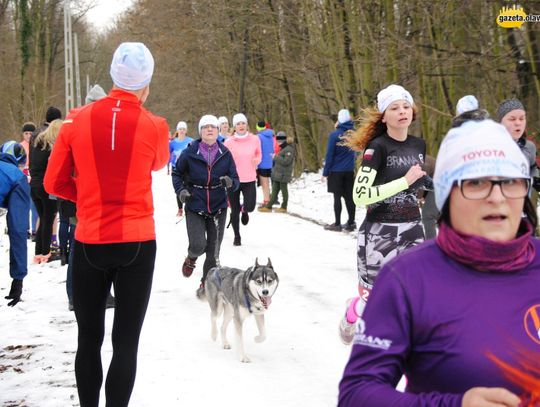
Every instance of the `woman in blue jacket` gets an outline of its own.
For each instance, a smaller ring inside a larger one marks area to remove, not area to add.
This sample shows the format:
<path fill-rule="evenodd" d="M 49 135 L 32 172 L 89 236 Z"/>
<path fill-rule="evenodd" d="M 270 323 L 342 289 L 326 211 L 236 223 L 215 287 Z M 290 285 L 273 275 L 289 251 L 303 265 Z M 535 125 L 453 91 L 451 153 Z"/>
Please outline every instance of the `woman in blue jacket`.
<path fill-rule="evenodd" d="M 207 272 L 219 263 L 219 253 L 224 231 L 227 214 L 227 192 L 238 189 L 239 181 L 234 160 L 230 152 L 221 142 L 217 141 L 219 124 L 217 117 L 210 115 L 204 115 L 199 122 L 199 132 L 201 139 L 193 142 L 186 148 L 177 161 L 172 173 L 172 180 L 175 191 L 179 199 L 185 206 L 186 222 L 189 242 L 188 253 L 182 267 L 182 272 L 185 277 L 190 277 L 196 265 L 196 259 L 206 252 L 201 283 L 203 287 Z"/>
<path fill-rule="evenodd" d="M 336 231 L 341 231 L 343 228 L 348 231 L 354 231 L 356 227 L 355 218 L 355 212 L 356 208 L 353 199 L 353 190 L 356 153 L 344 144 L 344 139 L 349 131 L 354 130 L 354 124 L 351 118 L 350 113 L 347 109 L 341 109 L 338 114 L 338 122 L 336 126 L 336 130 L 329 135 L 323 171 L 323 177 L 327 177 L 328 185 L 328 192 L 333 193 L 334 199 L 334 207 L 335 223 L 325 226 L 325 230 Z M 343 226 L 341 225 L 342 199 L 343 197 L 348 214 L 347 223 Z"/>

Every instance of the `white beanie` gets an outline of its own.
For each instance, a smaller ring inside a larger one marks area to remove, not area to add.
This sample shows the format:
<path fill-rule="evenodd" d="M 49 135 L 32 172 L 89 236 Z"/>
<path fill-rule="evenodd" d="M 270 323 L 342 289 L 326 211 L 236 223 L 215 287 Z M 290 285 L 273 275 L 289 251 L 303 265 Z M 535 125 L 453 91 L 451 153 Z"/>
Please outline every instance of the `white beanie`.
<path fill-rule="evenodd" d="M 227 117 L 223 116 L 220 116 L 218 119 L 218 121 L 220 125 L 224 123 L 229 123 Z"/>
<path fill-rule="evenodd" d="M 153 74 L 154 66 L 154 60 L 151 53 L 143 43 L 135 42 L 123 42 L 116 50 L 114 54 L 110 69 L 110 74 L 115 85 L 122 89 L 134 91 L 142 89 L 150 83 Z"/>
<path fill-rule="evenodd" d="M 100 85 L 96 84 L 89 91 L 85 98 L 85 104 L 88 104 L 95 101 L 107 96 L 107 95 L 103 89 Z"/>
<path fill-rule="evenodd" d="M 233 127 L 235 127 L 238 123 L 243 122 L 247 124 L 248 122 L 246 116 L 242 113 L 238 113 L 234 115 L 233 118 L 232 123 L 233 121 Z"/>
<path fill-rule="evenodd" d="M 341 109 L 338 113 L 338 122 L 342 124 L 347 122 L 352 120 L 351 119 L 351 118 L 349 110 L 345 109 Z"/>
<path fill-rule="evenodd" d="M 184 121 L 180 121 L 177 123 L 176 130 L 184 129 L 187 129 L 187 123 Z"/>
<path fill-rule="evenodd" d="M 450 194 L 453 184 L 460 180 L 486 177 L 529 178 L 529 163 L 517 144 L 512 138 L 504 126 L 490 120 L 469 121 L 456 128 L 451 129 L 442 141 L 437 157 L 434 175 L 435 197 L 437 208 L 441 210 Z"/>
<path fill-rule="evenodd" d="M 219 123 L 217 117 L 213 115 L 206 115 L 202 116 L 199 122 L 198 129 L 200 135 L 202 127 L 206 126 L 207 125 L 212 125 L 217 128 L 219 128 Z"/>
<path fill-rule="evenodd" d="M 404 100 L 408 102 L 413 106 L 413 99 L 411 94 L 403 87 L 399 85 L 392 84 L 385 88 L 380 91 L 377 96 L 377 105 L 379 112 L 383 113 L 391 103 L 400 100 Z"/>
<path fill-rule="evenodd" d="M 480 107 L 478 101 L 475 96 L 471 95 L 467 95 L 463 97 L 457 102 L 456 109 L 456 115 L 460 115 L 463 113 L 470 111 L 476 110 Z"/>

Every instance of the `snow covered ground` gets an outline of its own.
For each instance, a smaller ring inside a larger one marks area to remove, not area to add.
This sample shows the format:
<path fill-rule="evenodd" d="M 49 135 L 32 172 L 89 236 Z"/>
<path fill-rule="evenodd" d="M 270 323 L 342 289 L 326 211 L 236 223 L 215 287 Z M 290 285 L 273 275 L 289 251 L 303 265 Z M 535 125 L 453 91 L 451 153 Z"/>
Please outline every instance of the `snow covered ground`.
<path fill-rule="evenodd" d="M 321 225 L 333 222 L 332 198 L 318 174 L 305 174 L 291 185 L 289 211 L 312 221 L 285 214 L 253 212 L 249 225 L 241 228 L 243 246 L 232 246 L 232 228 L 226 231 L 221 252 L 221 264 L 245 269 L 254 263 L 256 256 L 263 264 L 269 256 L 281 280 L 266 318 L 268 339 L 261 344 L 255 343 L 256 327 L 253 319 L 248 319 L 244 326 L 246 351 L 253 363 L 240 363 L 235 352 L 233 326 L 228 327 L 233 350 L 225 350 L 210 339 L 209 306 L 194 297 L 202 271 L 202 260 L 190 280 L 181 276 L 180 268 L 187 251 L 185 221 L 176 219 L 176 204 L 170 178 L 164 170 L 154 174 L 154 196 L 158 249 L 152 294 L 141 337 L 137 376 L 130 407 L 162 406 L 209 406 L 215 403 L 223 406 L 294 407 L 300 406 L 325 407 L 336 405 L 337 387 L 350 350 L 339 341 L 337 326 L 343 312 L 345 300 L 356 293 L 355 233 L 325 232 Z M 68 311 L 65 284 L 66 268 L 58 265 L 31 265 L 24 283 L 23 301 L 13 308 L 7 307 L 5 299 L 11 282 L 8 271 L 7 236 L 1 235 L 0 262 L 0 407 L 49 407 L 79 406 L 74 375 L 74 359 L 77 330 L 74 314 Z M 111 356 L 110 332 L 114 310 L 108 310 L 106 335 L 103 348 L 103 362 L 106 370 Z M 359 209 L 356 221 L 360 223 L 362 214 Z M 346 220 L 345 207 L 342 222 Z"/>

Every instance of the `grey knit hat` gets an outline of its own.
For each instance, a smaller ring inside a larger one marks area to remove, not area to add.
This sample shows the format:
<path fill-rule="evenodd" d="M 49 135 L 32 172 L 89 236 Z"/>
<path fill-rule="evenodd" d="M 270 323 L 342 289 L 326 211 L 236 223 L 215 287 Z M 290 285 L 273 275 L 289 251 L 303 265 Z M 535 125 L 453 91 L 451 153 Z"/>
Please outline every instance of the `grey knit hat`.
<path fill-rule="evenodd" d="M 513 110 L 520 109 L 525 111 L 525 109 L 522 103 L 517 99 L 513 98 L 511 99 L 507 99 L 502 102 L 499 106 L 497 110 L 497 119 L 500 123 L 504 116 Z"/>

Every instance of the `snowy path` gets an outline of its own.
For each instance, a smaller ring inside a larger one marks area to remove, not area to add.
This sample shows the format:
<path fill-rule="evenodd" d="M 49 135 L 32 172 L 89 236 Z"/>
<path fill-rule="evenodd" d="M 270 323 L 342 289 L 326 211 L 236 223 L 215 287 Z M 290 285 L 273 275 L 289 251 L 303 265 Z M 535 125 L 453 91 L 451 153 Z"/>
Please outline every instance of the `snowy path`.
<path fill-rule="evenodd" d="M 187 238 L 184 221 L 176 225 L 176 205 L 169 177 L 162 171 L 155 174 L 154 190 L 158 239 L 158 251 L 152 295 L 140 342 L 137 378 L 130 406 L 209 406 L 215 403 L 225 406 L 257 406 L 262 407 L 307 405 L 324 407 L 336 405 L 337 386 L 350 349 L 339 342 L 337 327 L 347 297 L 355 295 L 355 240 L 351 234 L 326 232 L 316 224 L 289 215 L 254 213 L 248 226 L 241 229 L 243 247 L 232 246 L 232 229 L 226 230 L 221 256 L 222 265 L 246 268 L 253 264 L 256 256 L 263 263 L 269 256 L 280 277 L 280 284 L 266 318 L 268 336 L 266 342 L 257 345 L 253 340 L 256 330 L 254 320 L 249 318 L 244 326 L 246 353 L 253 359 L 251 364 L 239 363 L 235 349 L 232 323 L 228 329 L 233 350 L 224 350 L 210 339 L 209 306 L 196 299 L 194 294 L 199 283 L 202 261 L 190 279 L 183 278 L 179 270 L 187 249 Z M 3 298 L 9 286 L 6 255 L 2 254 L 0 317 L 0 406 L 54 407 L 63 406 L 78 406 L 73 369 L 74 352 L 76 348 L 76 326 L 73 313 L 68 312 L 65 291 L 65 268 L 32 266 L 25 282 L 24 301 L 14 309 L 6 307 Z M 108 311 L 107 330 L 103 351 L 105 366 L 110 358 L 110 329 L 113 313 Z M 11 348 L 22 345 L 36 347 L 17 349 Z M 296 200 L 303 198 L 298 191 Z"/>

